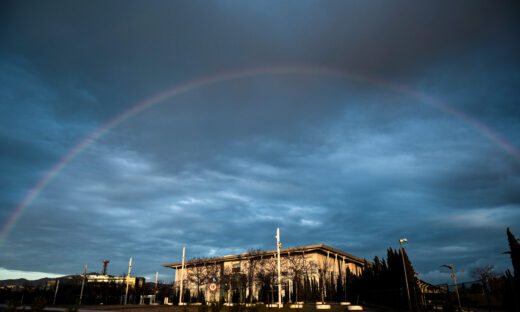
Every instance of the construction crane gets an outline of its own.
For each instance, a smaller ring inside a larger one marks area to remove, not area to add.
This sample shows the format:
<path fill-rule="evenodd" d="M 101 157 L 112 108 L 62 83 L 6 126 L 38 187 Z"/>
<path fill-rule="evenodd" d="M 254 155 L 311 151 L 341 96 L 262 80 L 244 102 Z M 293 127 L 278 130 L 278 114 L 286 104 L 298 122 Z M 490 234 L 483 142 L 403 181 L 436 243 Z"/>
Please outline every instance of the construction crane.
<path fill-rule="evenodd" d="M 111 261 L 106 259 L 101 262 L 103 262 L 103 266 L 102 275 L 107 275 L 107 269 L 108 265 L 110 262 Z"/>

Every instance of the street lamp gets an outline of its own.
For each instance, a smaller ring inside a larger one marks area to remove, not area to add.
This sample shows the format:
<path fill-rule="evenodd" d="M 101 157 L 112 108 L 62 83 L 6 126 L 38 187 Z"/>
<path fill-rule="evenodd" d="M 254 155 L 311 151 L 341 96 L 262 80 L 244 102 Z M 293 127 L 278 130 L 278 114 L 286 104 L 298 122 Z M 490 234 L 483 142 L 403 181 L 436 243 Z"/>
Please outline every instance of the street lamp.
<path fill-rule="evenodd" d="M 444 264 L 446 265 L 441 265 L 441 267 L 446 267 L 450 269 L 451 270 L 451 276 L 453 280 L 456 294 L 458 302 L 458 305 L 459 311 L 463 311 L 462 310 L 459 293 L 458 294 L 458 289 L 456 279 L 454 267 L 452 264 Z M 441 273 L 450 273 L 450 272 L 441 271 Z M 462 272 L 464 271 L 460 271 L 458 272 Z"/>
<path fill-rule="evenodd" d="M 412 307 L 411 302 L 409 287 L 407 278 L 406 267 L 405 263 L 404 256 L 403 242 L 407 242 L 407 239 L 405 238 L 399 240 L 400 244 L 400 249 L 402 258 L 403 266 L 405 281 L 407 292 L 408 301 L 409 311 L 412 311 Z"/>
<path fill-rule="evenodd" d="M 281 248 L 280 233 L 279 228 L 277 228 L 277 233 L 275 238 L 277 239 L 277 261 L 278 281 L 278 308 L 281 308 L 282 304 L 281 303 L 281 275 L 280 256 L 280 246 Z"/>
<path fill-rule="evenodd" d="M 181 270 L 180 281 L 180 290 L 179 301 L 179 305 L 183 305 L 182 299 L 183 295 L 183 285 L 185 270 L 185 247 L 183 247 L 182 260 Z"/>

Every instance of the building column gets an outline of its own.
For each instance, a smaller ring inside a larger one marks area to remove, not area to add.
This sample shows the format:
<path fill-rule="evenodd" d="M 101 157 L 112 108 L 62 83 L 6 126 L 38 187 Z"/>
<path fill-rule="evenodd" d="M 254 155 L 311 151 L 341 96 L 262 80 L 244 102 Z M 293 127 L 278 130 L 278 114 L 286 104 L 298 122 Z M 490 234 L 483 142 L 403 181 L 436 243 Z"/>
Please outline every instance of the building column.
<path fill-rule="evenodd" d="M 327 251 L 326 265 L 325 270 L 325 278 L 323 282 L 324 282 L 323 288 L 324 290 L 324 294 L 326 298 L 327 296 L 327 279 L 329 279 L 329 259 L 330 253 L 331 252 Z"/>
<path fill-rule="evenodd" d="M 335 288 L 337 291 L 337 277 L 336 266 L 338 265 L 337 258 L 337 254 L 335 254 L 334 265 L 334 271 L 333 276 Z"/>

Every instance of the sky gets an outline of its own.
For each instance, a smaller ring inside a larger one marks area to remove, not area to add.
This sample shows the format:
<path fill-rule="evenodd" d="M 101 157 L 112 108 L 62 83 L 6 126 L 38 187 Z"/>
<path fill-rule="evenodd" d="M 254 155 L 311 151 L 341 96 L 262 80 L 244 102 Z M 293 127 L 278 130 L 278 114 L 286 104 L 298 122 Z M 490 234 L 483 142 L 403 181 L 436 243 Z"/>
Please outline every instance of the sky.
<path fill-rule="evenodd" d="M 432 3 L 404 1 L 154 1 L 2 1 L 0 12 L 0 229 L 0 278 L 31 278 L 81 273 L 86 263 L 90 271 L 101 272 L 103 259 L 110 259 L 109 274 L 125 274 L 129 258 L 133 256 L 133 275 L 172 281 L 175 272 L 160 265 L 180 261 L 184 245 L 188 258 L 239 254 L 251 248 L 276 249 L 275 230 L 280 227 L 282 247 L 325 244 L 369 260 L 386 255 L 387 247 L 399 248 L 399 238 L 408 238 L 405 248 L 420 278 L 435 284 L 450 282 L 448 274 L 440 274 L 440 265 L 449 263 L 461 270 L 459 281 L 472 281 L 471 268 L 493 263 L 498 273 L 511 268 L 505 228 L 520 236 L 520 56 L 518 3 L 503 1 L 437 1 Z"/>

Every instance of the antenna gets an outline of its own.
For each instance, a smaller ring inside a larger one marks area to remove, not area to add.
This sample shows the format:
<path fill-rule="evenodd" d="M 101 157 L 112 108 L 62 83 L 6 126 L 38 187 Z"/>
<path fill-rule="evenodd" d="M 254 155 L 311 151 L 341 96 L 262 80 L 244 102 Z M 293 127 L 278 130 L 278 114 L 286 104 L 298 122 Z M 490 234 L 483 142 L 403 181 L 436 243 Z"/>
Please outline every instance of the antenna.
<path fill-rule="evenodd" d="M 110 262 L 111 261 L 106 259 L 102 261 L 103 263 L 103 268 L 102 275 L 107 275 L 107 269 L 108 265 Z"/>

